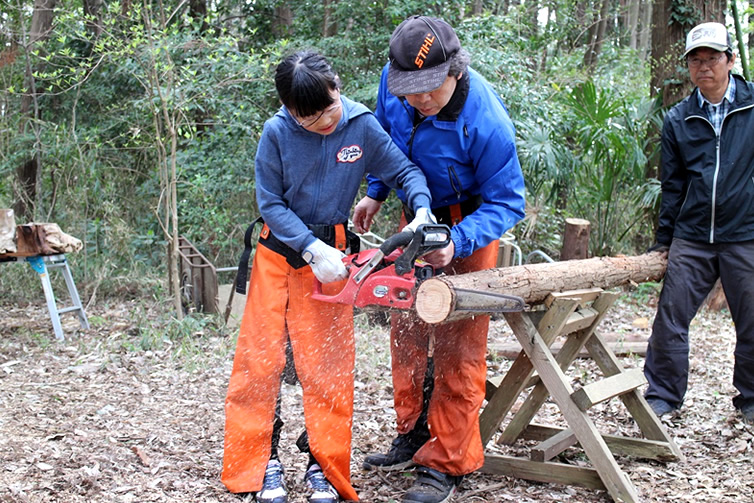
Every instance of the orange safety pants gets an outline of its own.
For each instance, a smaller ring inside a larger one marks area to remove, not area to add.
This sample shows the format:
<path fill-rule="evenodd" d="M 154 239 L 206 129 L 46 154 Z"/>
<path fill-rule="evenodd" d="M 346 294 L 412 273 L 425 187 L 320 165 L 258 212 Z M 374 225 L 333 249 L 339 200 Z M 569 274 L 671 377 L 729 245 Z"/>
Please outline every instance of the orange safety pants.
<path fill-rule="evenodd" d="M 413 313 L 392 314 L 391 325 L 391 346 L 394 399 L 398 432 L 404 434 L 413 429 L 422 411 L 424 378 L 427 367 L 430 340 L 434 337 L 434 388 L 429 402 L 428 419 L 430 439 L 413 457 L 415 463 L 438 470 L 443 473 L 455 476 L 469 474 L 483 465 L 484 457 L 479 427 L 479 412 L 485 395 L 486 373 L 486 357 L 489 316 L 482 316 L 436 325 L 425 324 Z M 496 267 L 499 242 L 495 241 L 464 259 L 454 259 L 445 269 L 446 274 L 460 274 Z"/>
<path fill-rule="evenodd" d="M 293 269 L 282 256 L 261 245 L 257 247 L 252 269 L 248 296 L 241 324 L 225 406 L 226 419 L 222 481 L 232 493 L 261 491 L 266 466 L 269 459 L 276 401 L 279 393 L 281 374 L 285 365 L 286 334 L 290 338 L 296 370 L 303 389 L 303 408 L 311 453 L 320 465 L 326 477 L 345 500 L 359 500 L 350 481 L 351 433 L 353 410 L 354 339 L 352 306 L 315 301 L 311 298 L 314 276 L 310 267 Z M 342 282 L 323 286 L 325 293 L 331 294 L 342 289 Z"/>

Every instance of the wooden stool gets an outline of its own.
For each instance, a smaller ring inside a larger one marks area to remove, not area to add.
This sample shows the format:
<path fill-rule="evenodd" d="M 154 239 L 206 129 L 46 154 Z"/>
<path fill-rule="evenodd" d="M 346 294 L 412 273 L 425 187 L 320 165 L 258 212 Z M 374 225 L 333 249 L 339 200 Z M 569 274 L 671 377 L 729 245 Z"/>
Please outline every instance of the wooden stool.
<path fill-rule="evenodd" d="M 531 480 L 579 485 L 606 490 L 615 501 L 639 502 L 638 494 L 631 481 L 621 470 L 612 452 L 659 460 L 683 460 L 683 455 L 637 389 L 646 382 L 640 369 L 625 370 L 607 344 L 595 330 L 618 294 L 592 289 L 551 294 L 545 304 L 547 310 L 527 313 L 506 313 L 505 318 L 523 349 L 507 373 L 497 385 L 488 381 L 487 404 L 479 418 L 483 443 L 487 445 L 524 389 L 531 389 L 525 401 L 498 438 L 498 443 L 512 445 L 520 438 L 537 440 L 541 443 L 531 450 L 531 459 L 491 454 L 486 455 L 482 472 L 502 474 Z M 616 396 L 620 398 L 644 435 L 644 439 L 600 434 L 587 413 L 592 406 Z M 586 348 L 606 378 L 574 390 L 564 372 L 572 363 L 582 348 Z M 530 424 L 547 397 L 552 397 L 566 420 L 569 428 L 556 428 Z M 549 461 L 576 443 L 581 446 L 593 467 L 588 468 Z M 549 348 L 560 335 L 568 337 L 556 358 Z"/>

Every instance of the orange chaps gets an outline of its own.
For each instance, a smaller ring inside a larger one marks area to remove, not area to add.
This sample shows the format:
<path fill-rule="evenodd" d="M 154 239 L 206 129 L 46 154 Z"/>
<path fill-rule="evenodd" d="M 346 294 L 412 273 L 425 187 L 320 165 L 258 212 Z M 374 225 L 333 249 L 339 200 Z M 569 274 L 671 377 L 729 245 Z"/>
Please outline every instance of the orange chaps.
<path fill-rule="evenodd" d="M 422 411 L 424 378 L 427 366 L 430 340 L 434 337 L 434 387 L 429 404 L 428 421 L 431 438 L 413 457 L 414 462 L 453 476 L 468 474 L 482 466 L 484 458 L 479 427 L 479 412 L 485 395 L 486 373 L 486 357 L 489 316 L 481 316 L 438 325 L 430 325 L 423 322 L 414 314 L 393 314 L 391 322 L 391 346 L 394 399 L 398 432 L 404 434 L 413 429 Z M 499 242 L 495 241 L 466 258 L 453 260 L 445 269 L 446 274 L 459 274 L 496 267 Z"/>
<path fill-rule="evenodd" d="M 290 338 L 296 370 L 303 389 L 303 406 L 311 453 L 323 469 L 324 474 L 345 500 L 359 500 L 350 482 L 351 433 L 353 410 L 354 339 L 352 306 L 314 301 L 311 297 L 314 276 L 309 266 L 297 270 L 288 265 L 284 257 L 263 246 L 257 246 L 252 269 L 248 297 L 240 329 L 225 405 L 226 419 L 222 481 L 231 492 L 255 492 L 262 488 L 265 469 L 270 456 L 274 415 L 285 358 L 286 333 Z M 324 286 L 326 294 L 341 290 L 342 282 Z"/>

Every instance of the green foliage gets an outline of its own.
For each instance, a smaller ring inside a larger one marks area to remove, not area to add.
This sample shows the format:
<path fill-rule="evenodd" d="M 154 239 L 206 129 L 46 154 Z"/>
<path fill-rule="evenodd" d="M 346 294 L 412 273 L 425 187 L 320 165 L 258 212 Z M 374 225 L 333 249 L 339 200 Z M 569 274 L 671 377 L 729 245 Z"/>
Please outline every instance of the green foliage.
<path fill-rule="evenodd" d="M 102 33 L 95 35 L 78 2 L 58 1 L 51 36 L 28 52 L 19 43 L 12 59 L 0 59 L 0 208 L 14 205 L 15 169 L 37 152 L 41 161 L 40 198 L 35 219 L 55 221 L 86 244 L 75 269 L 80 290 L 102 298 L 112 294 L 161 298 L 166 292 L 154 278 L 165 277 L 166 236 L 162 169 L 169 144 L 168 124 L 159 107 L 164 102 L 178 132 L 177 153 L 179 231 L 219 268 L 236 264 L 246 226 L 257 214 L 254 178 L 254 153 L 264 122 L 279 107 L 271 75 L 283 55 L 300 48 L 316 48 L 328 56 L 341 77 L 345 95 L 374 107 L 380 70 L 387 60 L 389 34 L 405 17 L 418 13 L 443 17 L 455 26 L 464 47 L 472 54 L 472 65 L 500 92 L 517 128 L 518 151 L 527 184 L 528 218 L 514 231 L 526 250 L 539 249 L 557 257 L 563 218 L 577 216 L 593 221 L 592 254 L 635 251 L 648 240 L 659 197 L 659 184 L 645 178 L 647 159 L 655 147 L 646 140 L 649 125 L 657 125 L 658 113 L 648 101 L 649 66 L 633 51 L 607 41 L 591 78 L 582 66 L 584 33 L 579 5 L 554 1 L 549 22 L 541 25 L 529 4 L 517 4 L 500 13 L 500 2 L 484 2 L 485 14 L 470 17 L 472 2 L 457 0 L 390 2 L 331 1 L 328 17 L 336 36 L 323 36 L 324 2 L 261 0 L 211 5 L 206 19 L 191 19 L 186 2 L 164 2 L 165 12 L 142 10 L 158 6 L 136 2 L 124 14 L 121 3 L 102 3 Z M 2 30 L 20 41 L 28 32 L 32 3 L 21 3 L 0 17 Z M 393 233 L 401 208 L 393 197 L 383 207 L 373 230 L 382 235 Z M 38 118 L 21 113 L 28 85 L 26 67 L 34 70 Z M 291 9 L 292 25 L 278 23 L 281 6 Z M 680 1 L 674 15 L 689 17 Z M 1 276 L 0 287 L 15 288 Z M 150 334 L 143 344 L 159 344 Z M 161 14 L 170 19 L 160 29 Z"/>
<path fill-rule="evenodd" d="M 685 27 L 692 27 L 700 22 L 702 18 L 702 14 L 693 2 L 689 0 L 672 0 L 670 7 L 670 12 L 668 18 L 668 26 L 675 23 Z"/>
<path fill-rule="evenodd" d="M 633 302 L 639 305 L 647 305 L 650 300 L 658 298 L 661 290 L 662 284 L 657 282 L 645 282 L 639 284 L 630 292 L 629 297 Z"/>

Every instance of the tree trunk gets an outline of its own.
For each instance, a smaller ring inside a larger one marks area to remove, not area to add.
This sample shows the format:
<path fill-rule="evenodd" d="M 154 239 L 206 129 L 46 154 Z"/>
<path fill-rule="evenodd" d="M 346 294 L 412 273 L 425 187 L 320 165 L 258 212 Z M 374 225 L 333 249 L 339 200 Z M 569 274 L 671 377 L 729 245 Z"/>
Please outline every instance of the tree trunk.
<path fill-rule="evenodd" d="M 727 300 L 724 292 L 722 286 L 721 281 L 718 279 L 710 292 L 707 297 L 705 303 L 708 310 L 718 312 L 725 308 L 728 308 Z"/>
<path fill-rule="evenodd" d="M 416 294 L 415 309 L 420 318 L 428 323 L 439 323 L 486 313 L 496 312 L 502 299 L 495 299 L 495 295 L 502 294 L 520 297 L 528 304 L 542 303 L 550 293 L 592 288 L 610 288 L 630 283 L 637 283 L 660 280 L 664 275 L 667 263 L 667 255 L 663 253 L 651 253 L 637 256 L 621 257 L 603 257 L 563 262 L 534 264 L 487 270 L 452 276 L 440 276 L 426 280 L 420 286 Z"/>
<path fill-rule="evenodd" d="M 627 28 L 629 35 L 629 48 L 636 50 L 638 46 L 639 28 L 639 19 L 641 0 L 629 0 L 627 15 Z"/>
<path fill-rule="evenodd" d="M 177 151 L 178 121 L 185 113 L 172 98 L 175 91 L 175 74 L 173 70 L 162 71 L 160 63 L 156 58 L 157 53 L 154 49 L 156 42 L 151 9 L 143 9 L 142 16 L 147 33 L 150 58 L 148 64 L 145 68 L 148 85 L 145 85 L 147 91 L 157 97 L 152 110 L 155 133 L 155 142 L 160 179 L 161 197 L 155 212 L 167 240 L 167 257 L 169 276 L 168 281 L 174 304 L 177 319 L 183 319 L 183 309 L 180 292 L 179 257 L 178 239 L 179 237 L 177 207 Z M 163 55 L 166 59 L 168 68 L 175 68 L 168 52 Z M 159 18 L 165 20 L 164 12 L 158 11 Z M 161 220 L 159 204 L 164 204 Z M 170 143 L 169 153 L 166 145 L 166 138 Z M 165 29 L 164 21 L 161 21 L 160 28 Z"/>
<path fill-rule="evenodd" d="M 650 44 L 650 36 L 652 32 L 652 28 L 651 24 L 652 20 L 653 4 L 651 1 L 646 1 L 641 4 L 641 28 L 639 34 L 638 50 L 640 51 L 641 59 L 645 61 L 650 52 L 651 49 Z"/>
<path fill-rule="evenodd" d="M 337 35 L 337 24 L 334 18 L 333 14 L 334 10 L 337 0 L 323 0 L 323 7 L 324 12 L 323 21 L 323 38 L 331 37 Z"/>
<path fill-rule="evenodd" d="M 590 223 L 588 220 L 575 218 L 568 218 L 565 222 L 564 238 L 560 258 L 561 261 L 580 259 L 586 259 L 588 255 L 590 228 Z"/>
<path fill-rule="evenodd" d="M 62 231 L 57 223 L 31 223 L 16 226 L 14 230 L 16 249 L 5 253 L 5 256 L 12 257 L 28 257 L 40 255 L 51 255 L 63 253 L 71 253 L 80 251 L 83 246 L 82 242 L 78 239 Z"/>
<path fill-rule="evenodd" d="M 291 34 L 291 30 L 293 23 L 293 12 L 288 4 L 282 4 L 275 7 L 274 12 L 274 18 L 271 27 L 273 33 L 279 38 L 289 37 Z"/>
<path fill-rule="evenodd" d="M 651 90 L 652 97 L 661 94 L 663 106 L 670 106 L 689 94 L 693 87 L 684 68 L 685 63 L 680 59 L 684 51 L 686 35 L 691 28 L 700 22 L 711 21 L 724 22 L 726 0 L 688 0 L 687 4 L 693 6 L 695 11 L 693 15 L 674 11 L 678 3 L 673 0 L 656 0 L 653 10 L 652 58 L 655 63 L 652 67 Z"/>
<path fill-rule="evenodd" d="M 606 33 L 607 21 L 609 10 L 609 0 L 602 0 L 600 11 L 597 18 L 589 30 L 590 37 L 588 46 L 584 56 L 584 65 L 587 69 L 587 71 L 591 73 L 596 65 L 604 38 Z"/>
<path fill-rule="evenodd" d="M 41 167 L 40 148 L 40 134 L 36 124 L 40 115 L 36 84 L 34 77 L 35 67 L 31 61 L 36 44 L 47 39 L 51 30 L 56 0 L 35 0 L 32 16 L 31 28 L 25 48 L 26 60 L 26 92 L 21 96 L 20 114 L 28 119 L 22 120 L 19 133 L 24 134 L 31 128 L 35 138 L 34 146 L 28 150 L 33 153 L 17 167 L 16 171 L 18 182 L 18 190 L 14 207 L 15 213 L 21 218 L 32 219 L 35 212 L 39 193 Z"/>

